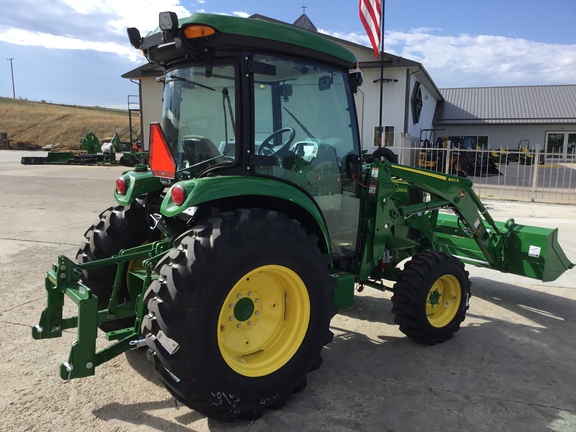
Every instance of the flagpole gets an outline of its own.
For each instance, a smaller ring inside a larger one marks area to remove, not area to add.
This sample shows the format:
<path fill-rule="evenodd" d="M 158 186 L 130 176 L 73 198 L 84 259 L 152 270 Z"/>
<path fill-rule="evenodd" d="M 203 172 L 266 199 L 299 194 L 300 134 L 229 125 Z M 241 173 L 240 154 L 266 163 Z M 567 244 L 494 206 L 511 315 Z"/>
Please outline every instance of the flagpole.
<path fill-rule="evenodd" d="M 381 0 L 380 38 L 380 90 L 379 113 L 379 137 L 378 142 L 379 148 L 383 147 L 383 109 L 384 69 L 384 32 L 385 10 L 385 0 Z"/>

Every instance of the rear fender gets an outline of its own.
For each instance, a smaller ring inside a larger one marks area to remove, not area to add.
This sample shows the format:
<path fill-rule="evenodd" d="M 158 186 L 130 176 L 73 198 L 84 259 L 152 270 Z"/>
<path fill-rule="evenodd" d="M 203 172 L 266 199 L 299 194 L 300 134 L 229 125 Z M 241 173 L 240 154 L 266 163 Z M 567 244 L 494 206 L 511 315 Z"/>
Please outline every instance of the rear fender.
<path fill-rule="evenodd" d="M 330 240 L 327 227 L 322 214 L 316 203 L 305 193 L 291 185 L 272 179 L 260 177 L 234 176 L 224 176 L 220 177 L 208 177 L 188 180 L 176 183 L 186 189 L 186 198 L 182 205 L 178 206 L 172 201 L 170 190 L 166 195 L 161 206 L 161 213 L 167 217 L 173 217 L 184 212 L 192 214 L 198 206 L 204 203 L 233 197 L 254 196 L 271 197 L 288 201 L 292 204 L 301 207 L 313 218 L 322 234 L 327 250 L 331 254 Z"/>
<path fill-rule="evenodd" d="M 159 178 L 153 176 L 152 172 L 143 166 L 141 168 L 137 166 L 135 170 L 124 172 L 121 177 L 126 181 L 127 189 L 125 194 L 119 194 L 117 190 L 114 191 L 114 196 L 119 205 L 128 206 L 140 196 L 155 191 L 163 190 L 165 186 L 160 182 Z"/>

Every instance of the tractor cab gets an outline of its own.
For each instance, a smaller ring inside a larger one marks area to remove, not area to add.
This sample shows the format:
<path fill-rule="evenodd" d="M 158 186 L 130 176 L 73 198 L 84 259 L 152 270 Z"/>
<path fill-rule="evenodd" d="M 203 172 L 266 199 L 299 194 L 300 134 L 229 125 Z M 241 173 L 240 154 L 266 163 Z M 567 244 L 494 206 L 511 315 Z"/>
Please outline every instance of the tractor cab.
<path fill-rule="evenodd" d="M 357 83 L 355 74 L 348 74 L 354 64 L 352 58 L 344 60 L 341 52 L 334 53 L 334 46 L 324 55 L 332 61 L 319 63 L 304 47 L 292 55 L 276 53 L 278 43 L 260 41 L 258 49 L 254 49 L 254 41 L 236 41 L 232 46 L 223 29 L 228 21 L 235 22 L 234 18 L 199 14 L 192 16 L 179 26 L 159 31 L 165 41 L 174 40 L 174 44 L 150 42 L 151 36 L 136 40 L 150 60 L 164 59 L 165 74 L 160 78 L 164 85 L 162 124 L 152 124 L 150 164 L 151 170 L 166 185 L 183 182 L 206 177 L 233 175 L 265 177 L 276 180 L 296 188 L 311 198 L 320 210 L 330 234 L 332 251 L 336 259 L 355 255 L 360 206 L 353 179 L 359 166 L 360 145 L 352 93 Z M 287 27 L 284 37 L 288 42 L 291 38 L 293 29 Z M 268 23 L 255 22 L 254 27 L 267 28 Z"/>

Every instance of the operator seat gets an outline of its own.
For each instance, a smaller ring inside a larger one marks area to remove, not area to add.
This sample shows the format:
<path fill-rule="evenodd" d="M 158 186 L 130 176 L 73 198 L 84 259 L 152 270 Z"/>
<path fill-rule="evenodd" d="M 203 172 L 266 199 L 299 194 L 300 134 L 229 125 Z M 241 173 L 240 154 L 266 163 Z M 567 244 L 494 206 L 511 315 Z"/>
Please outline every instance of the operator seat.
<path fill-rule="evenodd" d="M 220 153 L 214 143 L 206 137 L 198 136 L 193 136 L 185 136 L 181 141 L 182 155 L 182 159 L 192 165 L 201 162 L 205 160 L 212 159 L 220 155 Z"/>

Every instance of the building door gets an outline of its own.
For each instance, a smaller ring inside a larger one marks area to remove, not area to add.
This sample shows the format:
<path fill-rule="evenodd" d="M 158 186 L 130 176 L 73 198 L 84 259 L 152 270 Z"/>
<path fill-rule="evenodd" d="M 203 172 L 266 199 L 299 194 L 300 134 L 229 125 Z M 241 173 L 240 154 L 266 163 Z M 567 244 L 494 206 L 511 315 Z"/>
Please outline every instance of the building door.
<path fill-rule="evenodd" d="M 546 132 L 546 158 L 553 159 L 559 161 L 572 161 L 576 160 L 576 131 L 568 131 L 556 132 Z"/>

